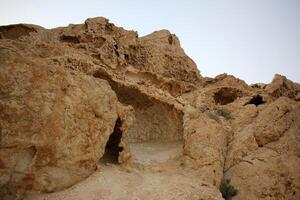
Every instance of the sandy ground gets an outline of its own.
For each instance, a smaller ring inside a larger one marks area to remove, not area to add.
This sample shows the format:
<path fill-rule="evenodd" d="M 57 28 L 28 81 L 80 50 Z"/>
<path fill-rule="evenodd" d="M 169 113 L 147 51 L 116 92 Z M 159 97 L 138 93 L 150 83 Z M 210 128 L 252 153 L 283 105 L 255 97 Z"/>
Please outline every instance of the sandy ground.
<path fill-rule="evenodd" d="M 28 193 L 24 200 L 105 200 L 134 200 L 161 199 L 168 200 L 174 199 L 178 200 L 183 199 L 194 199 L 191 195 L 196 194 L 200 184 L 190 171 L 183 168 L 180 160 L 182 149 L 182 145 L 178 143 L 167 144 L 155 143 L 143 143 L 139 144 L 131 144 L 131 149 L 133 156 L 132 163 L 125 165 L 119 165 L 102 162 L 98 164 L 98 170 L 85 180 L 65 190 L 58 192 L 45 194 L 33 193 Z"/>

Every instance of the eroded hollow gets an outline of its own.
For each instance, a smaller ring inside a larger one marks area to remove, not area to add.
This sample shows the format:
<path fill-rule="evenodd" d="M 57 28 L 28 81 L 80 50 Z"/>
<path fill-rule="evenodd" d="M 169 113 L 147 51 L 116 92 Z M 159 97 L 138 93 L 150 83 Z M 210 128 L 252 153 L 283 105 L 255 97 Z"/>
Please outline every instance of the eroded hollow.
<path fill-rule="evenodd" d="M 183 115 L 182 111 L 178 110 L 172 105 L 166 103 L 153 98 L 141 92 L 136 88 L 122 85 L 112 80 L 105 74 L 99 72 L 94 74 L 95 77 L 101 78 L 107 80 L 110 84 L 112 88 L 116 93 L 120 102 L 124 104 L 133 106 L 135 115 L 135 121 L 132 126 L 128 131 L 126 135 L 126 141 L 130 143 L 147 142 L 157 141 L 158 142 L 171 142 L 182 141 L 183 137 L 183 128 L 182 121 Z"/>
<path fill-rule="evenodd" d="M 254 104 L 256 106 L 260 105 L 265 103 L 265 101 L 264 101 L 262 96 L 258 95 L 254 96 L 253 96 L 250 101 L 245 104 L 246 105 L 250 104 Z"/>
<path fill-rule="evenodd" d="M 120 129 L 121 125 L 121 121 L 120 118 L 118 118 L 115 125 L 113 133 L 110 136 L 105 148 L 105 151 L 103 156 L 100 160 L 100 162 L 105 163 L 110 163 L 117 164 L 118 162 L 119 154 L 123 149 L 124 148 L 119 146 L 122 137 L 122 133 Z"/>
<path fill-rule="evenodd" d="M 242 94 L 240 90 L 233 88 L 225 87 L 220 89 L 216 92 L 215 92 L 213 97 L 216 104 L 225 105 L 231 103 L 237 99 L 237 98 L 242 96 Z"/>
<path fill-rule="evenodd" d="M 146 142 L 151 142 L 155 141 L 160 142 L 173 142 L 182 140 L 182 113 L 174 108 L 174 107 L 165 103 L 149 97 L 143 94 L 136 89 L 127 87 L 117 86 L 115 89 L 118 95 L 121 102 L 128 105 L 132 105 L 134 107 L 135 115 L 136 120 L 133 125 L 129 130 L 127 134 L 127 141 L 131 143 Z"/>
<path fill-rule="evenodd" d="M 177 109 L 172 105 L 154 98 L 145 94 L 135 87 L 126 86 L 111 80 L 107 74 L 101 73 L 95 73 L 93 76 L 107 80 L 110 84 L 112 88 L 116 93 L 120 102 L 125 105 L 131 105 L 134 109 L 135 120 L 132 126 L 127 131 L 125 135 L 123 135 L 122 141 L 129 145 L 131 157 L 134 162 L 142 163 L 164 162 L 182 156 L 183 140 L 183 112 Z"/>
<path fill-rule="evenodd" d="M 72 36 L 66 35 L 62 35 L 60 38 L 61 41 L 64 42 L 72 43 L 76 44 L 80 43 L 80 40 L 78 36 Z"/>

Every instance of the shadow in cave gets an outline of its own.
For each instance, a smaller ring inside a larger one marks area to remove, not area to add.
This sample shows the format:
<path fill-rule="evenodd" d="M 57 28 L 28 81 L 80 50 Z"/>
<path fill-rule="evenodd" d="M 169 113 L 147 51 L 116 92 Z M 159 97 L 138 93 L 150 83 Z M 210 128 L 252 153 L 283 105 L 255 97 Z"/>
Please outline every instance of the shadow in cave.
<path fill-rule="evenodd" d="M 161 142 L 165 143 L 183 141 L 183 124 L 182 120 L 183 116 L 183 111 L 177 110 L 174 106 L 162 101 L 156 99 L 142 92 L 137 88 L 133 86 L 127 86 L 123 84 L 117 82 L 111 79 L 107 72 L 103 71 L 97 71 L 93 76 L 97 78 L 100 78 L 108 81 L 111 87 L 116 93 L 120 102 L 125 105 L 131 105 L 134 109 L 135 121 L 132 126 L 128 130 L 126 137 L 126 142 L 130 143 L 153 142 Z"/>
<path fill-rule="evenodd" d="M 251 100 L 244 105 L 245 107 L 245 105 L 254 104 L 256 106 L 260 105 L 265 103 L 265 101 L 264 101 L 262 96 L 258 95 L 254 96 L 253 96 Z"/>
<path fill-rule="evenodd" d="M 242 96 L 242 92 L 239 90 L 235 88 L 234 88 L 225 87 L 220 89 L 216 92 L 215 92 L 213 97 L 216 104 L 225 105 L 234 102 L 237 98 Z"/>
<path fill-rule="evenodd" d="M 183 149 L 182 150 L 183 142 L 183 112 L 180 110 L 175 108 L 175 106 L 166 102 L 157 99 L 141 91 L 138 87 L 124 84 L 113 80 L 107 72 L 98 70 L 94 75 L 94 77 L 103 79 L 108 81 L 111 87 L 116 93 L 120 102 L 124 105 L 129 105 L 133 107 L 135 121 L 128 129 L 126 133 L 126 138 L 124 138 L 130 150 L 131 161 L 142 165 L 152 163 L 161 163 L 176 159 L 182 155 Z M 103 159 L 105 163 L 108 157 L 112 161 L 116 162 L 118 156 L 112 156 L 109 152 L 109 143 L 106 153 Z"/>
<path fill-rule="evenodd" d="M 121 130 L 120 129 L 121 125 L 121 121 L 120 118 L 118 118 L 115 125 L 113 133 L 110 136 L 108 141 L 106 145 L 104 154 L 102 158 L 100 158 L 99 162 L 102 163 L 107 163 L 116 164 L 120 163 L 118 161 L 119 154 L 123 149 L 124 148 L 119 146 L 121 140 L 122 134 Z"/>

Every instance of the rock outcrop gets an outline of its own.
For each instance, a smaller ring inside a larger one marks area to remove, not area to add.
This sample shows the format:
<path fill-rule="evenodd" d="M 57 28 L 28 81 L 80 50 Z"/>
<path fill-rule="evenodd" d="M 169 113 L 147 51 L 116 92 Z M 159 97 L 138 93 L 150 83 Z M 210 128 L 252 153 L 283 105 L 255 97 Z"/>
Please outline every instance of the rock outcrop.
<path fill-rule="evenodd" d="M 230 179 L 233 186 L 239 190 L 234 199 L 300 199 L 300 105 L 299 101 L 300 85 L 276 74 L 271 84 L 257 84 L 249 86 L 245 82 L 230 75 L 223 74 L 213 78 L 206 78 L 201 76 L 195 64 L 184 52 L 177 37 L 166 30 L 157 31 L 141 38 L 136 32 L 117 27 L 106 19 L 101 17 L 86 20 L 84 24 L 78 24 L 48 30 L 35 25 L 21 24 L 0 27 L 0 195 L 2 199 L 20 199 L 25 194 L 32 191 L 53 192 L 67 188 L 83 180 L 95 171 L 101 158 L 109 159 L 113 158 L 115 162 L 135 166 L 130 144 L 137 143 L 157 142 L 163 144 L 178 143 L 183 146 L 180 157 L 163 167 L 180 168 L 184 176 L 193 178 L 199 185 L 186 190 L 186 194 L 181 194 L 175 199 L 222 199 L 219 189 L 223 180 Z M 137 169 L 149 169 L 139 164 Z M 150 191 L 148 198 L 154 199 Z M 163 170 L 154 168 L 161 174 Z"/>
<path fill-rule="evenodd" d="M 284 76 L 283 76 L 276 74 L 273 79 L 271 83 L 268 85 L 267 85 L 265 89 L 266 89 L 267 93 L 276 98 L 281 96 L 285 96 L 293 99 L 297 101 L 300 101 L 300 84 L 296 83 L 293 82 L 289 80 Z"/>
<path fill-rule="evenodd" d="M 96 163 L 104 153 L 105 143 L 114 129 L 117 119 L 122 118 L 122 106 L 118 101 L 116 95 L 105 80 L 96 79 L 90 76 L 72 72 L 68 69 L 46 65 L 43 61 L 38 62 L 19 56 L 20 62 L 11 60 L 1 63 L 0 73 L 1 95 L 1 172 L 5 175 L 1 177 L 1 182 L 16 185 L 16 187 L 44 191 L 53 191 L 67 187 L 88 176 L 96 167 Z"/>

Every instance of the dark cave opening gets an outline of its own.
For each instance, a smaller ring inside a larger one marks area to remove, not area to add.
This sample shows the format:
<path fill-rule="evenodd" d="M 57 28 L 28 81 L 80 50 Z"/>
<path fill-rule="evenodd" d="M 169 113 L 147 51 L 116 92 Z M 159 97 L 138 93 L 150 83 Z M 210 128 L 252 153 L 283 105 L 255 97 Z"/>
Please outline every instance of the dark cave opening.
<path fill-rule="evenodd" d="M 116 93 L 120 102 L 125 105 L 131 105 L 134 109 L 135 121 L 126 134 L 125 139 L 128 143 L 157 142 L 177 142 L 183 140 L 183 126 L 182 122 L 183 114 L 180 110 L 177 110 L 174 106 L 158 100 L 141 92 L 138 88 L 124 85 L 112 80 L 106 72 L 102 71 L 97 71 L 93 76 L 99 78 L 109 81 L 111 87 Z"/>
<path fill-rule="evenodd" d="M 77 44 L 81 42 L 80 41 L 78 37 L 76 36 L 74 36 L 62 35 L 60 38 L 61 41 L 71 43 Z"/>
<path fill-rule="evenodd" d="M 260 105 L 265 103 L 265 101 L 264 101 L 262 96 L 258 95 L 254 96 L 253 96 L 250 101 L 245 104 L 246 105 L 250 104 L 254 104 L 256 106 Z"/>
<path fill-rule="evenodd" d="M 118 163 L 119 154 L 122 150 L 123 152 L 123 147 L 121 147 L 119 146 L 122 136 L 122 132 L 120 128 L 121 126 L 121 122 L 120 118 L 118 118 L 115 125 L 113 133 L 110 136 L 106 145 L 104 154 L 102 158 L 101 157 L 100 162 L 105 163 L 119 164 Z"/>
<path fill-rule="evenodd" d="M 231 103 L 237 99 L 237 98 L 242 96 L 242 95 L 241 91 L 237 90 L 238 89 L 225 87 L 220 89 L 216 92 L 215 92 L 213 97 L 216 104 L 225 105 Z"/>
<path fill-rule="evenodd" d="M 155 98 L 141 91 L 138 87 L 129 85 L 113 80 L 109 74 L 103 70 L 99 70 L 94 73 L 94 77 L 103 79 L 108 81 L 111 87 L 117 95 L 120 102 L 125 106 L 131 106 L 133 111 L 134 119 L 133 123 L 126 129 L 122 129 L 123 133 L 122 138 L 122 146 L 124 143 L 124 150 L 118 160 L 122 163 L 124 162 L 123 158 L 127 159 L 126 156 L 129 155 L 131 159 L 131 162 L 140 164 L 144 163 L 161 162 L 182 156 L 184 140 L 183 135 L 183 112 L 173 105 Z M 117 160 L 118 148 L 115 152 L 115 155 L 111 156 L 110 144 L 107 144 L 108 146 L 105 156 L 99 161 L 104 164 L 113 161 L 115 164 Z"/>

